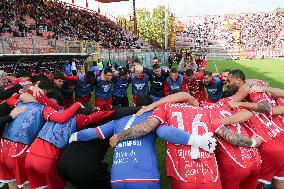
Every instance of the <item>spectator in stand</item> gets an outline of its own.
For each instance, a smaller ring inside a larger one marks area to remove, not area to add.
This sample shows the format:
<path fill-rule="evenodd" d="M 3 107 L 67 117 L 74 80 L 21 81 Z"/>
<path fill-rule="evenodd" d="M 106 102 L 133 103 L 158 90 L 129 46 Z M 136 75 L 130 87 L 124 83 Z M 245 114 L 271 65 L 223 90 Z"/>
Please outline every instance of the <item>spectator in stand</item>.
<path fill-rule="evenodd" d="M 113 86 L 112 79 L 113 75 L 112 70 L 111 68 L 105 68 L 103 74 L 100 76 L 96 78 L 95 91 L 96 100 L 95 101 L 95 106 L 97 110 L 104 111 L 112 109 L 112 100 Z"/>
<path fill-rule="evenodd" d="M 222 98 L 223 94 L 223 85 L 220 78 L 218 77 L 213 77 L 211 71 L 205 71 L 203 75 L 203 81 L 204 87 L 205 87 L 207 91 L 208 97 L 207 101 L 212 103 L 216 102 Z"/>
<path fill-rule="evenodd" d="M 113 88 L 113 94 L 112 98 L 113 98 L 112 104 L 113 106 L 117 106 L 119 105 L 122 107 L 128 107 L 129 105 L 128 97 L 127 94 L 130 81 L 130 79 L 127 72 L 128 70 L 127 68 L 123 67 L 118 69 L 118 75 L 113 77 L 112 81 L 114 85 Z"/>
<path fill-rule="evenodd" d="M 166 96 L 179 92 L 184 91 L 184 92 L 187 91 L 186 86 L 186 82 L 181 74 L 179 74 L 177 69 L 176 68 L 172 68 L 174 69 L 171 69 L 169 75 L 166 79 L 165 83 L 164 84 L 164 92 Z"/>
<path fill-rule="evenodd" d="M 148 91 L 148 86 L 149 76 L 147 74 L 143 73 L 143 67 L 140 65 L 136 65 L 134 68 L 134 72 L 136 72 L 131 74 L 132 90 L 133 100 L 133 104 L 136 105 L 136 97 L 139 96 L 143 95 L 147 95 Z"/>

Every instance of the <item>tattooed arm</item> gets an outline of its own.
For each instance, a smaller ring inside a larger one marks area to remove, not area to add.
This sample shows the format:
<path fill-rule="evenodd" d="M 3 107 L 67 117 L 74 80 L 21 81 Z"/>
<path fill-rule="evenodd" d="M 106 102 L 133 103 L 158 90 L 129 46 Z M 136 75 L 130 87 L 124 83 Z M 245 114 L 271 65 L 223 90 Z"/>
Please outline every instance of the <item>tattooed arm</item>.
<path fill-rule="evenodd" d="M 235 102 L 231 101 L 233 102 L 228 102 L 228 103 L 232 108 L 239 107 L 243 107 L 249 110 L 256 111 L 262 113 L 270 113 L 271 111 L 271 107 L 268 103 L 268 102 L 265 101 L 257 103 L 245 102 Z"/>
<path fill-rule="evenodd" d="M 252 143 L 252 139 L 244 136 L 234 131 L 230 130 L 226 127 L 224 126 L 216 132 L 217 135 L 221 137 L 226 141 L 231 144 L 235 146 L 244 147 L 251 147 Z"/>
<path fill-rule="evenodd" d="M 149 133 L 154 130 L 157 126 L 159 126 L 161 122 L 156 118 L 152 117 L 148 119 L 147 120 L 120 133 L 113 135 L 110 140 L 110 143 L 112 147 L 116 146 L 117 143 L 124 140 L 131 139 L 135 139 L 143 136 Z"/>

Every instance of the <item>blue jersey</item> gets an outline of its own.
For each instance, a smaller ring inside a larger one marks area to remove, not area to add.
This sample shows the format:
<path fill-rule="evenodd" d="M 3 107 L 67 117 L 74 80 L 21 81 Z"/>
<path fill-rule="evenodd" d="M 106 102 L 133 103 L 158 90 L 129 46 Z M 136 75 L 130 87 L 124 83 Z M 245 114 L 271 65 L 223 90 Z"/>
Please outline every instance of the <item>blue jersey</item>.
<path fill-rule="evenodd" d="M 113 79 L 114 86 L 113 89 L 113 96 L 122 97 L 127 96 L 127 93 L 129 84 L 129 80 L 126 78 L 122 78 L 118 76 L 114 76 Z"/>
<path fill-rule="evenodd" d="M 150 87 L 150 95 L 155 96 L 153 97 L 158 97 L 160 98 L 165 96 L 164 91 L 164 81 L 165 83 L 167 76 L 168 78 L 168 73 L 167 73 L 162 70 L 161 72 L 161 76 L 159 77 L 152 71 L 149 72 L 150 82 L 151 86 Z"/>
<path fill-rule="evenodd" d="M 174 94 L 175 93 L 180 92 L 182 91 L 182 87 L 183 77 L 181 74 L 178 74 L 178 77 L 176 81 L 174 81 L 169 77 L 171 76 L 167 77 L 167 79 L 166 80 L 169 86 L 170 92 L 169 90 L 170 94 Z"/>
<path fill-rule="evenodd" d="M 221 99 L 223 94 L 223 85 L 220 78 L 218 77 L 214 77 L 212 78 L 213 80 L 213 84 L 209 85 L 205 85 L 203 86 L 207 89 L 208 97 L 208 98 L 215 102 Z"/>
<path fill-rule="evenodd" d="M 93 89 L 91 85 L 86 82 L 85 78 L 85 74 L 82 74 L 78 75 L 78 81 L 76 83 L 75 92 L 76 96 L 80 97 L 84 97 L 90 95 L 92 91 L 92 89 Z"/>
<path fill-rule="evenodd" d="M 145 76 L 141 79 L 137 79 L 135 74 L 133 74 L 131 75 L 132 87 L 132 94 L 135 96 L 147 95 L 148 91 L 148 84 L 149 76 L 146 74 L 143 75 Z"/>
<path fill-rule="evenodd" d="M 73 117 L 66 122 L 64 123 L 58 123 L 49 121 L 45 123 L 45 124 L 40 132 L 39 131 L 38 137 L 51 144 L 52 144 L 59 149 L 64 149 L 67 145 L 71 134 L 77 131 L 76 122 L 76 116 L 74 115 Z M 63 110 L 59 111 L 62 112 Z"/>
<path fill-rule="evenodd" d="M 156 135 L 152 132 L 143 137 L 133 140 L 129 140 L 118 143 L 115 149 L 113 159 L 111 183 L 135 181 L 139 182 L 147 182 L 146 180 L 150 181 L 155 182 L 159 181 L 160 175 L 157 166 L 157 161 L 155 151 L 155 141 Z M 88 134 L 92 138 L 99 138 L 103 139 L 117 133 L 121 132 L 126 129 L 133 126 L 145 121 L 152 112 L 147 112 L 140 116 L 135 118 L 130 115 L 122 118 L 118 120 L 111 121 L 104 125 L 96 128 L 92 128 L 81 131 L 78 134 L 78 141 L 81 138 L 88 138 Z"/>
<path fill-rule="evenodd" d="M 92 66 L 90 70 L 91 71 L 95 73 L 97 76 L 100 72 L 100 66 Z"/>
<path fill-rule="evenodd" d="M 11 141 L 27 145 L 30 145 L 35 139 L 42 128 L 45 122 L 43 118 L 42 114 L 44 107 L 45 106 L 38 103 L 26 103 L 28 104 L 19 103 L 16 107 L 20 107 L 24 105 L 27 106 L 26 111 L 25 111 L 19 115 L 11 122 L 6 126 L 4 131 L 3 138 L 7 139 Z"/>
<path fill-rule="evenodd" d="M 72 76 L 72 72 L 71 65 L 72 64 L 66 63 L 62 65 L 62 70 L 65 75 Z"/>
<path fill-rule="evenodd" d="M 96 81 L 95 90 L 96 98 L 99 98 L 104 100 L 108 99 L 112 97 L 113 87 L 113 83 L 110 81 L 108 81 L 102 80 L 100 76 L 98 77 L 97 77 Z"/>

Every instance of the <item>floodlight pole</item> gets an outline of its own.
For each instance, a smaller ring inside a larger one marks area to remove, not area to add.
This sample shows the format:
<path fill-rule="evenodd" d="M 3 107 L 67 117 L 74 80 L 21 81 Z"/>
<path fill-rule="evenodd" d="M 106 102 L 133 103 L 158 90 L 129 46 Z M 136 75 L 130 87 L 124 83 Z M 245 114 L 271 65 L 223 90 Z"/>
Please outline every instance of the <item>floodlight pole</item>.
<path fill-rule="evenodd" d="M 133 31 L 136 36 L 137 34 L 137 24 L 136 15 L 136 11 L 135 0 L 132 0 L 133 4 L 133 20 L 134 24 Z"/>
<path fill-rule="evenodd" d="M 165 49 L 168 49 L 168 14 L 167 9 L 168 11 L 169 4 L 168 0 L 165 0 L 165 29 L 164 27 L 165 31 L 165 37 L 164 41 L 165 39 L 165 44 L 164 45 Z"/>

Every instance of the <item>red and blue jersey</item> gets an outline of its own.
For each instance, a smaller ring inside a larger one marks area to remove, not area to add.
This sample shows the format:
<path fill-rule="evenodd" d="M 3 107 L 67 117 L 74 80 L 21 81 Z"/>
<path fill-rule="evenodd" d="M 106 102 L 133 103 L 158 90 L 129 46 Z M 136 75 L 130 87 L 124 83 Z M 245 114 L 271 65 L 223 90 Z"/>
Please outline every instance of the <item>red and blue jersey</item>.
<path fill-rule="evenodd" d="M 112 170 L 111 180 L 112 184 L 123 182 L 159 182 L 160 175 L 157 166 L 157 161 L 155 151 L 155 140 L 156 136 L 154 132 L 152 132 L 138 139 L 123 141 L 118 143 L 114 151 Z M 127 116 L 122 118 L 118 120 L 111 121 L 104 125 L 96 128 L 92 128 L 80 131 L 77 135 L 78 140 L 88 140 L 96 138 L 104 139 L 115 134 L 123 131 L 146 120 L 151 113 L 152 112 L 148 112 L 138 117 Z"/>
<path fill-rule="evenodd" d="M 207 89 L 208 97 L 212 102 L 216 102 L 222 98 L 223 94 L 223 85 L 220 78 L 218 77 L 213 77 L 212 80 L 213 80 L 211 84 L 207 85 L 205 85 L 203 86 Z"/>
<path fill-rule="evenodd" d="M 80 74 L 78 77 L 78 79 L 76 83 L 75 92 L 76 96 L 79 97 L 85 97 L 90 95 L 93 89 L 91 85 L 88 83 L 87 82 L 85 76 L 86 78 L 85 74 Z"/>
<path fill-rule="evenodd" d="M 114 85 L 113 88 L 113 96 L 122 97 L 127 96 L 127 94 L 129 83 L 129 79 L 127 78 L 122 78 L 118 76 L 114 76 L 112 80 Z"/>
<path fill-rule="evenodd" d="M 72 71 L 71 64 L 67 63 L 66 63 L 62 65 L 62 70 L 65 75 L 72 76 Z"/>
<path fill-rule="evenodd" d="M 25 111 L 19 115 L 11 122 L 6 126 L 3 136 L 3 138 L 7 139 L 14 142 L 19 143 L 26 145 L 30 145 L 35 139 L 42 128 L 45 122 L 42 116 L 43 108 L 44 110 L 44 105 L 37 103 L 30 103 L 22 104 L 24 103 L 19 103 L 16 107 L 20 107 L 24 105 L 27 106 L 26 111 Z"/>
<path fill-rule="evenodd" d="M 96 78 L 96 82 L 95 89 L 96 98 L 102 99 L 104 100 L 108 99 L 112 97 L 113 87 L 113 83 L 110 81 L 108 81 L 102 80 L 100 76 Z"/>
<path fill-rule="evenodd" d="M 133 74 L 131 75 L 132 87 L 132 94 L 135 96 L 147 95 L 148 91 L 148 84 L 149 76 L 146 74 L 144 74 L 143 78 L 139 79 L 137 78 L 135 74 Z"/>

